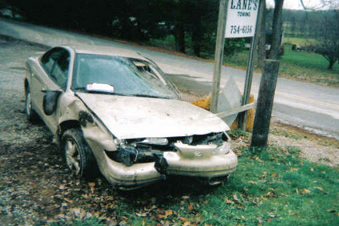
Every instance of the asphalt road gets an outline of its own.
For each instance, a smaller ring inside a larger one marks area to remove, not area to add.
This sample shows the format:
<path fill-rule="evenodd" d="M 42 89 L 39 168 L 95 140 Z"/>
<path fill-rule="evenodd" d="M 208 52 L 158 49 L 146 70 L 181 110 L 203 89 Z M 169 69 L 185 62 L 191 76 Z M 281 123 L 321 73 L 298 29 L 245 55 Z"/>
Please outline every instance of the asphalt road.
<path fill-rule="evenodd" d="M 65 31 L 23 23 L 2 19 L 0 19 L 0 35 L 8 36 L 34 43 L 50 46 L 73 44 L 108 45 L 120 48 L 129 49 L 136 51 L 152 59 L 166 72 L 172 74 L 182 74 L 175 78 L 191 89 L 198 89 L 208 93 L 210 89 L 213 75 L 213 64 L 198 60 L 178 56 L 162 52 L 151 50 L 144 48 L 120 43 L 93 37 Z M 274 105 L 273 116 L 279 121 L 303 128 L 320 134 L 339 139 L 339 89 L 320 86 L 318 85 L 281 78 L 278 79 Z M 227 80 L 228 76 L 232 75 L 235 79 L 242 92 L 245 78 L 245 71 L 228 67 L 222 67 L 222 86 Z M 261 74 L 255 73 L 253 80 L 252 93 L 257 96 Z"/>

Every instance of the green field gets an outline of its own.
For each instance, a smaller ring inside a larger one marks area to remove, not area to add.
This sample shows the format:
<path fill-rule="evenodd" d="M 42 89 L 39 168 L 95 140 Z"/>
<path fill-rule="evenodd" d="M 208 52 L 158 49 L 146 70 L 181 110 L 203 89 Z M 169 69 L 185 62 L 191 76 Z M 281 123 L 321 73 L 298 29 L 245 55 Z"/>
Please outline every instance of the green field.
<path fill-rule="evenodd" d="M 286 44 L 284 47 L 285 48 L 284 55 L 281 57 L 280 62 L 279 76 L 297 80 L 310 82 L 335 87 L 339 87 L 339 64 L 337 63 L 333 66 L 333 70 L 327 70 L 328 64 L 325 58 L 318 54 L 305 52 L 303 51 L 297 52 L 291 50 L 291 45 Z M 225 63 L 229 65 L 244 68 L 246 68 L 249 51 L 245 50 L 233 56 L 224 58 Z M 260 70 L 260 68 L 256 68 L 256 70 Z"/>
<path fill-rule="evenodd" d="M 283 39 L 284 44 L 290 44 L 288 45 L 294 44 L 298 44 L 296 45 L 303 46 L 310 45 L 316 43 L 316 40 L 314 39 L 297 38 L 293 37 L 284 37 L 284 41 Z"/>
<path fill-rule="evenodd" d="M 285 55 L 282 56 L 279 74 L 285 77 L 299 80 L 303 80 L 315 83 L 318 83 L 331 86 L 339 87 L 339 66 L 337 62 L 333 67 L 333 70 L 327 70 L 328 64 L 325 58 L 318 54 L 305 52 L 301 51 L 302 52 L 291 51 L 291 45 L 285 45 Z"/>

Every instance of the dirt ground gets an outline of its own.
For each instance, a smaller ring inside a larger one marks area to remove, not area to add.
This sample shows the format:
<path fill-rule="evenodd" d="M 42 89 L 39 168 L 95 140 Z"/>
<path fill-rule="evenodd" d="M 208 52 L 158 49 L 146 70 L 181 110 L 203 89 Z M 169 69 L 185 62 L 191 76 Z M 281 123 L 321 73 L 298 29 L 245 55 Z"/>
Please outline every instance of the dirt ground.
<path fill-rule="evenodd" d="M 0 148 L 0 225 L 42 225 L 49 222 L 72 217 L 91 216 L 104 216 L 109 224 L 114 225 L 118 224 L 123 225 L 124 221 L 121 207 L 132 205 L 136 212 L 147 211 L 151 212 L 167 203 L 180 201 L 186 194 L 194 192 L 194 188 L 180 183 L 173 186 L 169 183 L 164 183 L 131 193 L 115 191 L 102 177 L 90 183 L 76 179 L 69 173 L 64 162 L 62 154 L 56 145 L 52 143 L 53 138 L 51 134 L 42 122 L 32 124 L 27 121 L 24 112 L 24 100 L 23 81 L 25 70 L 25 60 L 37 52 L 44 51 L 44 48 L 16 41 L 0 38 Z M 335 140 L 316 136 L 291 127 L 285 126 L 277 123 L 273 123 L 270 139 L 271 144 L 298 146 L 302 149 L 302 156 L 312 161 L 319 162 L 339 167 L 339 142 Z M 234 141 L 234 146 L 241 145 L 245 141 Z"/>

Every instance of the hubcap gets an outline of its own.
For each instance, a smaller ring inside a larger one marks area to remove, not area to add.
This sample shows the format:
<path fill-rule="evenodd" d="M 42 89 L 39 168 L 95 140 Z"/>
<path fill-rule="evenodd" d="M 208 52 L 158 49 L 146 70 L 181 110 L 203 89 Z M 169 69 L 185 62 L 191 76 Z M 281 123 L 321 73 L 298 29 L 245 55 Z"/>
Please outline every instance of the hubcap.
<path fill-rule="evenodd" d="M 77 146 L 73 140 L 69 139 L 66 141 L 65 148 L 66 162 L 69 168 L 74 171 L 77 176 L 79 174 L 81 169 L 80 166 L 80 155 Z"/>

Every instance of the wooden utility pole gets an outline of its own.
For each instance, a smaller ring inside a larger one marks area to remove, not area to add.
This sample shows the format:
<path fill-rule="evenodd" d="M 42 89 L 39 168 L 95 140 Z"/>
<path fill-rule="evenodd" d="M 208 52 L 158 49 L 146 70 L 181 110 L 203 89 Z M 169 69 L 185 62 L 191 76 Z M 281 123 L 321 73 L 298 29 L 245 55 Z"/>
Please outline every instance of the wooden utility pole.
<path fill-rule="evenodd" d="M 214 70 L 213 79 L 212 94 L 210 108 L 212 113 L 217 113 L 218 95 L 219 97 L 220 83 L 221 69 L 223 61 L 224 48 L 225 40 L 225 34 L 226 24 L 227 12 L 228 0 L 220 0 L 219 11 L 218 21 L 217 36 L 215 53 Z"/>
<path fill-rule="evenodd" d="M 265 1 L 261 1 L 260 4 L 260 12 L 258 16 L 258 25 L 257 30 L 258 28 L 257 36 L 256 41 L 257 39 L 257 66 L 258 68 L 262 68 L 263 67 L 263 63 L 266 58 L 266 3 Z"/>
<path fill-rule="evenodd" d="M 270 49 L 268 58 L 271 59 L 276 59 L 278 58 L 278 54 L 281 44 L 282 26 L 283 20 L 282 16 L 283 6 L 284 0 L 275 0 L 275 4 L 273 21 L 272 28 L 272 38 L 271 49 Z"/>
<path fill-rule="evenodd" d="M 255 117 L 251 145 L 251 147 L 256 147 L 263 148 L 267 147 L 267 143 L 270 124 L 271 115 L 273 106 L 274 97 L 278 74 L 279 68 L 279 60 L 265 60 L 263 70 L 260 86 Z"/>

